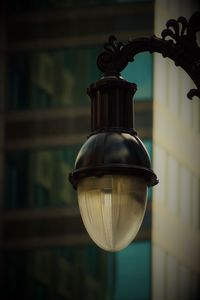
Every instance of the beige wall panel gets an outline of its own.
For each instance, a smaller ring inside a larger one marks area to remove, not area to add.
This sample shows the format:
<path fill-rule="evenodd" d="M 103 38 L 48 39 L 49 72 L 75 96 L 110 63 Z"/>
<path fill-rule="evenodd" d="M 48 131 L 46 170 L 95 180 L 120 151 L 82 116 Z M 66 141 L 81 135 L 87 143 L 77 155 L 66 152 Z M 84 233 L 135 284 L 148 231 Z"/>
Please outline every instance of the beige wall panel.
<path fill-rule="evenodd" d="M 166 292 L 166 299 L 169 300 L 177 300 L 178 298 L 178 265 L 177 261 L 173 256 L 167 255 L 166 272 L 167 273 L 166 278 L 167 287 Z"/>
<path fill-rule="evenodd" d="M 172 61 L 163 58 L 158 54 L 154 54 L 154 106 L 153 110 L 154 116 L 153 140 L 154 144 L 153 153 L 153 157 L 154 169 L 157 173 L 160 180 L 159 187 L 153 188 L 153 227 L 152 231 L 153 249 L 152 260 L 153 258 L 153 285 L 152 298 L 166 300 L 170 299 L 185 300 L 199 299 L 197 284 L 200 271 L 200 191 L 200 160 L 199 156 L 200 150 L 200 101 L 195 97 L 192 102 L 188 100 L 186 96 L 189 90 L 195 86 L 188 76 L 181 68 L 177 68 Z M 199 8 L 198 1 L 178 0 L 156 0 L 155 5 L 155 32 L 159 37 L 161 32 L 165 27 L 166 21 L 172 18 L 176 19 L 182 15 L 188 18 Z M 166 267 L 159 267 L 160 261 L 157 257 L 158 250 L 159 248 L 159 253 L 166 253 Z M 157 284 L 161 279 L 159 278 L 165 278 L 164 282 L 158 290 Z"/>
<path fill-rule="evenodd" d="M 162 146 L 165 150 L 167 152 L 175 157 L 180 163 L 184 165 L 197 175 L 200 175 L 200 161 L 199 157 L 200 149 L 200 135 L 186 126 L 184 122 L 177 118 L 174 113 L 172 113 L 156 100 L 154 102 L 154 122 L 153 135 L 154 143 Z M 156 165 L 156 157 L 154 154 L 154 161 Z"/>
<path fill-rule="evenodd" d="M 168 207 L 173 213 L 178 214 L 179 208 L 179 203 L 180 199 L 179 194 L 179 186 L 180 182 L 179 173 L 179 165 L 177 161 L 173 156 L 169 155 L 168 157 L 167 176 L 167 205 Z"/>
<path fill-rule="evenodd" d="M 155 145 L 154 148 L 154 170 L 157 175 L 159 179 L 159 184 L 153 188 L 153 192 L 154 196 L 157 200 L 158 201 L 164 204 L 166 202 L 166 198 L 167 188 L 165 184 L 167 180 L 167 156 L 166 152 L 161 146 L 157 145 Z"/>
<path fill-rule="evenodd" d="M 164 105 L 167 105 L 168 97 L 166 86 L 167 79 L 168 77 L 167 66 L 168 62 L 167 60 L 163 60 L 163 58 L 162 56 L 158 54 L 159 55 L 154 55 L 154 65 L 156 68 L 156 72 L 154 72 L 154 99 L 155 99 L 160 102 Z"/>
<path fill-rule="evenodd" d="M 191 226 L 192 222 L 192 181 L 191 174 L 189 170 L 183 166 L 181 166 L 180 171 L 180 216 L 183 222 Z"/>
<path fill-rule="evenodd" d="M 189 269 L 182 265 L 180 265 L 179 272 L 179 299 L 183 300 L 187 300 L 191 299 L 191 274 L 189 270 Z"/>
<path fill-rule="evenodd" d="M 194 229 L 195 230 L 200 230 L 200 178 L 193 176 L 192 179 L 192 226 Z"/>
<path fill-rule="evenodd" d="M 153 281 L 153 289 L 154 293 L 153 298 L 154 300 L 158 300 L 165 299 L 165 285 L 166 277 L 165 279 L 166 260 L 166 255 L 161 247 L 154 245 L 153 248 L 153 261 L 155 262 L 153 266 L 153 278 L 155 278 L 157 279 Z"/>
<path fill-rule="evenodd" d="M 199 272 L 200 262 L 200 255 L 199 257 L 200 249 L 200 238 L 199 231 L 195 231 L 184 222 L 181 218 L 174 214 L 168 209 L 160 203 L 154 198 L 153 211 L 153 229 L 152 238 L 153 244 L 163 248 L 163 252 L 164 251 L 168 252 L 171 256 L 175 256 L 181 263 L 187 266 L 192 270 L 197 273 Z M 153 260 L 153 265 L 158 263 Z M 153 280 L 157 280 L 154 277 Z M 154 254 L 153 257 L 154 260 Z"/>
<path fill-rule="evenodd" d="M 170 60 L 168 60 L 168 80 L 166 84 L 166 88 L 168 93 L 168 106 L 170 111 L 171 111 L 178 116 L 180 115 L 180 99 L 179 95 L 180 87 L 180 68 L 175 67 L 174 62 Z"/>

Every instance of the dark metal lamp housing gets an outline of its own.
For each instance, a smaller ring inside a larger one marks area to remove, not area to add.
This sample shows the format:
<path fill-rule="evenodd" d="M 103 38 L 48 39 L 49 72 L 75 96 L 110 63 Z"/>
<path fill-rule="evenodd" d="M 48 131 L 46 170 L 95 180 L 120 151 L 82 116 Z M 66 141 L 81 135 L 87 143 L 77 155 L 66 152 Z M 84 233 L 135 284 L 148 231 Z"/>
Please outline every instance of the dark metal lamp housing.
<path fill-rule="evenodd" d="M 89 87 L 88 93 L 91 98 L 92 117 L 91 122 L 92 132 L 82 147 L 77 157 L 74 170 L 70 175 L 70 180 L 74 187 L 78 189 L 79 205 L 83 221 L 88 232 L 97 245 L 106 250 L 115 251 L 119 250 L 127 246 L 135 236 L 140 227 L 145 212 L 146 202 L 147 186 L 157 184 L 156 176 L 150 168 L 150 162 L 148 154 L 144 146 L 138 137 L 133 127 L 133 103 L 132 98 L 136 90 L 136 85 L 128 82 L 116 76 L 107 76 Z"/>
<path fill-rule="evenodd" d="M 119 74 L 133 58 L 135 54 L 143 51 L 158 52 L 174 60 L 176 64 L 182 66 L 197 85 L 197 89 L 189 92 L 188 97 L 199 96 L 200 82 L 200 53 L 199 48 L 194 39 L 197 28 L 197 21 L 200 16 L 198 11 L 188 22 L 182 16 L 178 21 L 172 20 L 167 21 L 167 27 L 174 26 L 176 29 L 179 22 L 186 27 L 181 31 L 182 41 L 180 36 L 178 42 L 166 41 L 165 37 L 171 33 L 169 28 L 163 31 L 163 40 L 156 37 L 137 39 L 125 44 L 117 42 L 115 37 L 110 37 L 109 42 L 104 45 L 106 51 L 99 55 L 97 62 L 98 66 L 104 73 L 104 77 L 90 86 L 87 92 L 91 99 L 91 133 L 78 154 L 73 172 L 69 175 L 69 179 L 73 186 L 78 192 L 78 198 L 81 215 L 85 226 L 89 234 L 98 246 L 109 251 L 118 251 L 126 247 L 135 237 L 141 225 L 145 211 L 147 198 L 147 187 L 158 184 L 158 180 L 151 168 L 149 156 L 142 142 L 138 137 L 134 127 L 133 96 L 137 88 L 135 84 L 127 82 Z M 190 23 L 192 23 L 193 32 Z"/>

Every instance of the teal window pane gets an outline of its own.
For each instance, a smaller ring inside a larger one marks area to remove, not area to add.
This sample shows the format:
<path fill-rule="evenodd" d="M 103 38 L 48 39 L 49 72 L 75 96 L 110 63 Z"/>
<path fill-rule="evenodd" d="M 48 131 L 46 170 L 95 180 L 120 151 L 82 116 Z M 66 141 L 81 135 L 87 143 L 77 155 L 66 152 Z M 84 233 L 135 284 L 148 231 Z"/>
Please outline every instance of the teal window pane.
<path fill-rule="evenodd" d="M 152 59 L 152 55 L 147 52 L 144 52 L 137 55 L 136 56 L 134 61 L 128 64 L 124 71 L 122 72 L 122 76 L 128 81 L 136 83 L 138 88 L 134 98 L 136 101 L 145 100 L 152 100 L 153 86 L 153 72 L 152 70 L 153 66 Z"/>
<path fill-rule="evenodd" d="M 27 151 L 8 152 L 6 155 L 6 171 L 5 175 L 6 187 L 5 191 L 6 193 L 6 197 L 5 208 L 9 209 L 24 208 L 31 208 L 38 207 L 36 208 L 51 207 L 66 207 L 74 205 L 77 205 L 76 194 L 68 180 L 68 175 L 71 171 L 80 145 L 75 145 L 68 148 L 67 147 L 56 150 L 50 149 L 34 151 L 35 150 Z"/>
<path fill-rule="evenodd" d="M 6 201 L 5 206 L 11 208 L 9 207 L 17 208 L 15 207 L 21 208 L 26 206 L 26 202 L 28 189 L 28 176 L 27 178 L 28 170 L 28 154 L 26 151 L 22 151 L 19 153 L 15 153 L 15 155 L 11 155 L 7 154 L 6 165 L 5 188 L 6 186 Z"/>
<path fill-rule="evenodd" d="M 34 193 L 35 205 L 37 208 L 48 207 L 50 199 L 50 194 L 48 190 L 48 189 L 41 185 L 37 184 L 35 184 L 34 189 Z"/>
<path fill-rule="evenodd" d="M 138 242 L 130 245 L 130 246 L 116 254 L 116 281 L 115 300 L 149 300 L 151 291 L 151 242 Z"/>
<path fill-rule="evenodd" d="M 152 140 L 148 139 L 144 139 L 146 140 L 143 140 L 143 142 L 149 155 L 151 160 L 152 160 Z"/>
<path fill-rule="evenodd" d="M 23 109 L 27 107 L 27 102 L 29 95 L 29 58 L 27 54 L 22 54 L 24 55 L 19 54 L 9 55 L 8 60 L 8 85 L 7 89 L 8 93 L 8 108 L 17 109 L 19 108 Z"/>
<path fill-rule="evenodd" d="M 100 71 L 98 70 L 95 62 L 101 47 L 77 47 L 54 51 L 38 51 L 34 52 L 10 54 L 8 59 L 9 63 L 8 68 L 8 109 L 13 110 L 40 108 L 72 107 L 76 106 L 83 107 L 90 105 L 90 100 L 86 93 L 86 89 L 92 82 L 97 80 L 100 76 Z"/>

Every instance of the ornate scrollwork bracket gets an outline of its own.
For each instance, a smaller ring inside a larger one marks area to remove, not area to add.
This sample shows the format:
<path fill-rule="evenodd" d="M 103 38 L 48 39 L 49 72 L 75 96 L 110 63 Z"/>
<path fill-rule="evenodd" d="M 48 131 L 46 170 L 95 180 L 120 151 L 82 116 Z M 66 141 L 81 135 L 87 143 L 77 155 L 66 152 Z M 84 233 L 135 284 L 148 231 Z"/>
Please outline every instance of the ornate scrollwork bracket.
<path fill-rule="evenodd" d="M 180 17 L 176 20 L 172 19 L 168 20 L 166 24 L 166 29 L 163 30 L 161 34 L 162 38 L 159 38 L 154 35 L 149 38 L 139 38 L 126 42 L 127 43 L 118 42 L 115 36 L 110 36 L 108 42 L 104 44 L 105 51 L 100 54 L 97 59 L 97 67 L 107 76 L 112 75 L 119 76 L 121 71 L 126 67 L 128 63 L 133 61 L 136 54 L 146 51 L 161 53 L 163 57 L 167 57 L 174 61 L 175 65 L 184 69 L 196 85 L 197 89 L 191 89 L 187 95 L 190 100 L 194 96 L 200 97 L 200 48 L 197 42 L 197 34 L 200 30 L 200 10 L 192 15 L 188 22 L 185 17 Z"/>

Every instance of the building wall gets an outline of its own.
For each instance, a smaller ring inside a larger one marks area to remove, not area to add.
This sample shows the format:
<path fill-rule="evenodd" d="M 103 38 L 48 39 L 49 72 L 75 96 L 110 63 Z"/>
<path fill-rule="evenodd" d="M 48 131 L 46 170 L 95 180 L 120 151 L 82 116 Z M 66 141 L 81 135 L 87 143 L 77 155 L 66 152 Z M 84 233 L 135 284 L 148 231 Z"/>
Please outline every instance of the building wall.
<path fill-rule="evenodd" d="M 153 247 L 152 261 L 153 269 L 153 299 L 171 299 L 198 299 L 199 293 L 199 283 L 200 263 L 199 259 L 200 247 L 200 161 L 199 157 L 200 149 L 200 102 L 196 97 L 191 101 L 187 100 L 186 93 L 193 87 L 193 83 L 184 71 L 175 66 L 173 62 L 167 59 L 163 59 L 161 55 L 157 54 L 154 57 L 154 98 L 153 139 L 154 143 L 153 150 L 153 157 L 154 169 L 158 176 L 160 181 L 159 185 L 154 188 L 153 197 L 153 229 L 152 233 Z M 165 27 L 165 22 L 172 18 L 176 19 L 182 15 L 188 18 L 197 10 L 197 2 L 177 0 L 178 1 L 157 0 L 155 6 L 155 34 L 159 36 L 161 32 Z"/>
<path fill-rule="evenodd" d="M 142 227 L 135 242 L 118 254 L 105 252 L 93 244 L 83 226 L 77 205 L 77 197 L 67 180 L 67 175 L 72 169 L 78 150 L 89 134 L 90 112 L 90 102 L 85 92 L 88 85 L 102 76 L 96 67 L 96 58 L 110 34 L 115 34 L 120 40 L 153 34 L 153 16 L 154 10 L 153 1 L 90 0 L 64 1 L 2 0 L 6 7 L 0 11 L 5 15 L 5 22 L 0 18 L 0 42 L 0 100 L 6 106 L 0 112 L 0 203 L 3 207 L 0 211 L 1 267 L 2 279 L 0 283 L 0 299 L 58 300 L 81 299 L 150 300 L 151 291 L 151 193 L 148 200 L 147 210 Z M 152 154 L 152 55 L 143 52 L 126 71 L 123 76 L 128 80 L 138 83 L 139 88 L 135 98 L 135 118 L 137 132 Z"/>

